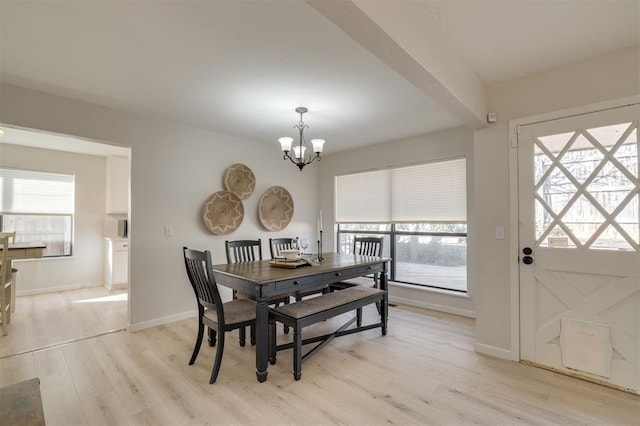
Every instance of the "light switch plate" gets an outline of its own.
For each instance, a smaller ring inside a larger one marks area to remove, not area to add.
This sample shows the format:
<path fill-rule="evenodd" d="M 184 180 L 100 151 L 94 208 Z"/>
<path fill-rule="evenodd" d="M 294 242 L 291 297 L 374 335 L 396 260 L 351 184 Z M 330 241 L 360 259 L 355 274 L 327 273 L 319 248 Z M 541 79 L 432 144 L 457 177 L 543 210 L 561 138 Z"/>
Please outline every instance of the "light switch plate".
<path fill-rule="evenodd" d="M 173 236 L 173 227 L 170 225 L 165 225 L 164 228 L 164 236 L 166 237 Z"/>
<path fill-rule="evenodd" d="M 500 225 L 496 225 L 494 229 L 494 235 L 496 240 L 504 240 L 505 238 L 505 227 Z"/>

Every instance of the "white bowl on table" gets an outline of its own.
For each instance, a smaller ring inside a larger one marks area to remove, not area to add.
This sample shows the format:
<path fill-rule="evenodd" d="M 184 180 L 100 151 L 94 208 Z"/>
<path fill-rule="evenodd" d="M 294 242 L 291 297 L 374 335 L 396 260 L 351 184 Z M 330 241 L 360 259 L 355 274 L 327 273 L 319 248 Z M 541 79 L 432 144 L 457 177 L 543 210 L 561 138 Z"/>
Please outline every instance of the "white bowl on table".
<path fill-rule="evenodd" d="M 279 251 L 279 257 L 283 258 L 287 261 L 294 261 L 299 259 L 300 257 L 298 249 L 284 249 Z"/>

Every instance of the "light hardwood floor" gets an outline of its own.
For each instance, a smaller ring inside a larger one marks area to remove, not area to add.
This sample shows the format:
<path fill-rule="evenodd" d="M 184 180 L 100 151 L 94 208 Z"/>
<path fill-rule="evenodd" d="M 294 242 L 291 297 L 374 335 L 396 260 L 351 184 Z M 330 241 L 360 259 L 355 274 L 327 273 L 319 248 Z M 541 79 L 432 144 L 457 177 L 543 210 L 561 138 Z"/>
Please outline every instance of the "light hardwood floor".
<path fill-rule="evenodd" d="M 494 425 L 535 424 L 640 425 L 640 397 L 529 366 L 479 355 L 474 350 L 474 320 L 453 315 L 404 307 L 392 307 L 390 311 L 389 334 L 383 338 L 378 330 L 337 338 L 304 364 L 300 382 L 294 381 L 291 373 L 292 361 L 290 351 L 279 352 L 277 365 L 269 367 L 268 381 L 260 384 L 255 379 L 255 358 L 252 346 L 238 347 L 236 333 L 228 333 L 222 367 L 216 385 L 208 384 L 215 349 L 204 345 L 195 365 L 187 366 L 195 338 L 196 320 L 190 319 L 133 333 L 116 332 L 14 356 L 0 357 L 0 387 L 34 377 L 40 377 L 45 416 L 48 425 L 117 425 L 294 424 L 479 424 Z M 309 332 L 320 332 L 341 322 L 340 318 L 309 328 Z M 3 354 L 12 351 L 6 347 L 22 341 L 0 339 Z M 92 322 L 87 316 L 100 314 L 83 311 L 79 321 Z M 41 333 L 38 328 L 23 326 L 27 333 Z M 57 295 L 55 299 L 74 299 L 69 295 Z M 376 309 L 371 308 L 366 314 L 371 319 Z M 27 335 L 26 342 L 41 338 Z M 279 339 L 286 339 L 280 330 Z"/>

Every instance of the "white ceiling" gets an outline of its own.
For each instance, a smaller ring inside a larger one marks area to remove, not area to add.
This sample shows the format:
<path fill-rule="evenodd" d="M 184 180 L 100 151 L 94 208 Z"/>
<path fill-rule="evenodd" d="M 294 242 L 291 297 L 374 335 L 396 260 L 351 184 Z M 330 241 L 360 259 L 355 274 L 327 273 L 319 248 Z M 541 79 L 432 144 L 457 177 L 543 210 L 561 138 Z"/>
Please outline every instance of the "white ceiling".
<path fill-rule="evenodd" d="M 166 1 L 162 2 L 120 1 L 17 2 L 0 0 L 0 79 L 11 84 L 221 132 L 278 147 L 277 137 L 294 134 L 293 125 L 300 119 L 293 109 L 298 106 L 308 107 L 306 136 L 327 138 L 326 154 L 459 126 L 461 121 L 370 53 L 312 7 L 302 1 Z M 590 1 L 484 0 L 423 1 L 427 9 L 488 86 L 638 44 L 640 11 L 637 1 L 613 0 Z"/>

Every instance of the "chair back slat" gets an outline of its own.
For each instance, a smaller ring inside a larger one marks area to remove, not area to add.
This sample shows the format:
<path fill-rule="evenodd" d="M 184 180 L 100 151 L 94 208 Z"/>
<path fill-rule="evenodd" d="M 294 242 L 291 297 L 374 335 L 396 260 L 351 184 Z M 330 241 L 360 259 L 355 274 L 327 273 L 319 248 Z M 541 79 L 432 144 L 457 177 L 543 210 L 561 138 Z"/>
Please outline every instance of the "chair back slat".
<path fill-rule="evenodd" d="M 4 285 L 8 281 L 11 274 L 11 269 L 3 265 L 8 265 L 8 253 L 10 240 L 15 240 L 16 232 L 0 232 L 0 284 Z"/>
<path fill-rule="evenodd" d="M 247 240 L 225 241 L 225 246 L 227 263 L 233 263 L 248 262 L 262 260 L 261 239 L 256 240 Z"/>
<path fill-rule="evenodd" d="M 224 317 L 222 301 L 214 278 L 210 251 L 207 250 L 203 252 L 183 247 L 185 265 L 188 277 L 199 304 L 199 309 L 207 308 L 216 310 L 220 323 L 224 323 Z"/>
<path fill-rule="evenodd" d="M 269 241 L 270 253 L 272 260 L 280 256 L 280 250 L 295 249 L 299 248 L 298 242 L 298 238 L 270 238 Z"/>
<path fill-rule="evenodd" d="M 383 249 L 383 237 L 360 237 L 356 236 L 354 239 L 354 253 L 361 255 L 381 257 Z"/>

